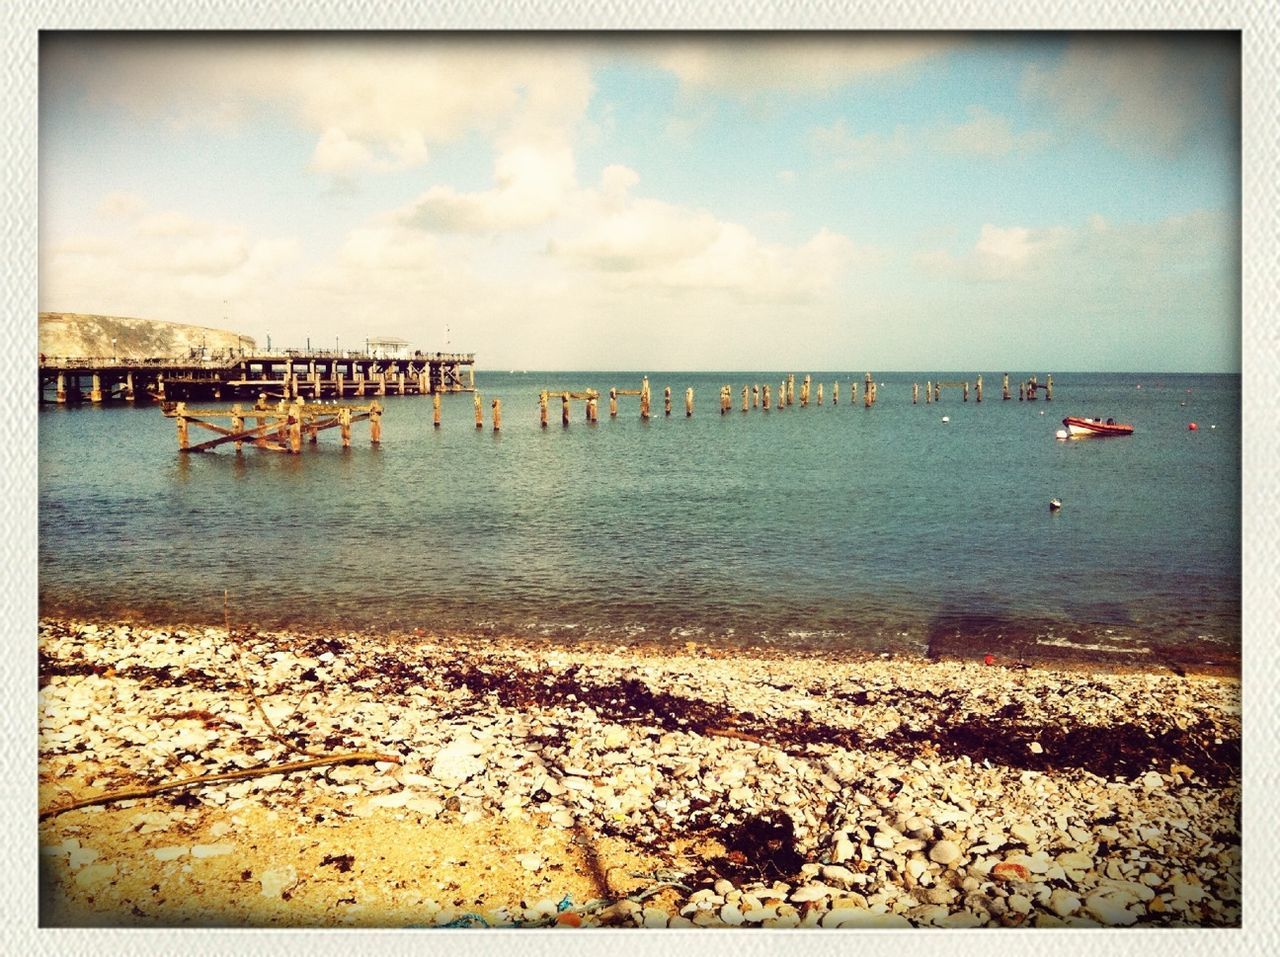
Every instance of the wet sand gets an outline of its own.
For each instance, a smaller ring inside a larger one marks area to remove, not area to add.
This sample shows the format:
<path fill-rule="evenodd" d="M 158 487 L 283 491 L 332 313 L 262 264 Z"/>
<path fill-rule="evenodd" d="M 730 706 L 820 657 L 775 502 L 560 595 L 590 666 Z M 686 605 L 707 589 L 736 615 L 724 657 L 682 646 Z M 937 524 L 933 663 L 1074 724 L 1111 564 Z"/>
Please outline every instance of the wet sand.
<path fill-rule="evenodd" d="M 45 618 L 40 625 L 40 806 L 44 812 L 96 794 L 239 769 L 264 769 L 241 778 L 53 814 L 41 819 L 41 923 L 50 926 L 924 926 L 1238 926 L 1240 921 L 1239 679 L 1231 675 L 1140 671 L 683 645 L 633 646 L 332 633 L 261 633 Z M 319 756 L 324 764 L 287 774 L 270 768 Z M 338 763 L 346 754 L 371 751 L 391 760 Z"/>

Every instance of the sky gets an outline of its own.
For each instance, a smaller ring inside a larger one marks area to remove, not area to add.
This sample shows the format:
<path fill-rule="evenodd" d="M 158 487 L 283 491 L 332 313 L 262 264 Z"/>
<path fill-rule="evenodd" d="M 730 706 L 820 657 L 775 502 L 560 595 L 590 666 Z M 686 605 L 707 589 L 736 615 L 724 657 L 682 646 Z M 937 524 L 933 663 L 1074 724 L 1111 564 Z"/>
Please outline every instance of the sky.
<path fill-rule="evenodd" d="M 41 39 L 39 118 L 39 309 L 159 319 L 233 329 L 278 347 L 362 348 L 367 337 L 403 337 L 415 348 L 475 352 L 480 369 L 1240 371 L 1240 49 L 1237 34 L 1119 33 L 507 34 L 43 33 Z"/>

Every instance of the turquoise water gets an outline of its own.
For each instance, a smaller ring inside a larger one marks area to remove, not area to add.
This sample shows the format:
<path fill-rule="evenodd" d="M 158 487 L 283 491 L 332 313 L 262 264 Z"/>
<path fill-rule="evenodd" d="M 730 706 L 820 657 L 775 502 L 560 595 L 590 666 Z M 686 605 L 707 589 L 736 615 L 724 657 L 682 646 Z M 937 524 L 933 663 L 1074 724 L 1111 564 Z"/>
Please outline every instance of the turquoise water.
<path fill-rule="evenodd" d="M 42 611 L 220 623 L 225 587 L 237 622 L 265 627 L 331 626 L 634 640 L 688 640 L 836 646 L 875 651 L 1106 656 L 1135 661 L 1231 662 L 1239 656 L 1241 583 L 1240 376 L 1055 373 L 1053 402 L 1000 401 L 1000 371 L 984 373 L 984 403 L 947 388 L 939 405 L 911 404 L 912 381 L 972 379 L 972 373 L 885 373 L 872 411 L 847 402 L 853 373 L 813 373 L 827 393 L 824 406 L 798 406 L 782 411 L 740 413 L 741 385 L 769 382 L 775 395 L 785 373 L 651 373 L 654 419 L 640 422 L 638 397 L 621 397 L 618 419 L 608 418 L 608 388 L 639 388 L 641 373 L 477 373 L 487 427 L 476 431 L 470 394 L 444 396 L 442 428 L 432 429 L 430 399 L 386 397 L 382 447 L 370 448 L 366 423 L 355 425 L 352 449 L 341 450 L 334 429 L 297 457 L 254 451 L 180 456 L 174 426 L 156 407 L 43 407 L 39 419 L 39 574 Z M 548 430 L 538 428 L 538 391 L 599 388 L 600 423 L 587 425 L 579 402 L 566 430 L 553 396 Z M 1056 441 L 1064 415 L 1109 416 L 1136 426 L 1130 438 Z M 719 386 L 733 386 L 733 412 L 718 413 Z M 502 398 L 503 431 L 492 433 L 488 408 Z M 695 415 L 682 412 L 685 387 L 696 389 Z M 673 416 L 662 415 L 662 389 L 673 389 Z M 831 386 L 838 378 L 843 402 L 831 405 Z"/>

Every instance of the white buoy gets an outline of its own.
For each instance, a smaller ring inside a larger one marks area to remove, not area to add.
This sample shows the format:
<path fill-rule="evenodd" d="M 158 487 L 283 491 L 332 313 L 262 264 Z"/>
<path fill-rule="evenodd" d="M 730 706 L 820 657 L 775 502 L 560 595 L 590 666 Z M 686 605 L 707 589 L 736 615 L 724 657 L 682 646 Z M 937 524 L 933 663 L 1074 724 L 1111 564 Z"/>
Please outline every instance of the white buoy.
<path fill-rule="evenodd" d="M 949 416 L 943 416 L 941 420 L 944 423 L 949 423 L 950 419 L 949 420 Z"/>
<path fill-rule="evenodd" d="M 1065 429 L 1059 429 L 1055 434 L 1056 438 L 1060 440 L 1066 440 L 1069 436 L 1069 432 Z"/>

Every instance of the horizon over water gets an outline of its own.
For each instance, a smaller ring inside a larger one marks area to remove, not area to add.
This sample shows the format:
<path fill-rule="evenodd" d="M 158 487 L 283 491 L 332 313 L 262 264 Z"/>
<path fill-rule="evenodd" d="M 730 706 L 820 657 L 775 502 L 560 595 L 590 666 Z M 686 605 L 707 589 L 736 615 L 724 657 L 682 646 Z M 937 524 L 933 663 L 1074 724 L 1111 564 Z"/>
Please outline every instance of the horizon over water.
<path fill-rule="evenodd" d="M 41 613 L 221 625 L 223 588 L 230 592 L 232 622 L 240 627 L 406 631 L 636 641 L 714 642 L 1002 658 L 1102 660 L 1141 667 L 1238 665 L 1241 627 L 1241 379 L 1239 374 L 1054 372 L 1054 400 L 1018 401 L 1016 382 L 1045 372 L 1009 370 L 1014 399 L 1000 400 L 1001 370 L 984 373 L 984 402 L 946 387 L 939 405 L 911 404 L 912 382 L 973 380 L 973 372 L 879 372 L 876 408 L 863 409 L 862 372 L 813 372 L 812 402 L 789 409 L 741 413 L 741 386 L 769 383 L 775 398 L 786 372 L 650 372 L 653 420 L 640 422 L 638 396 L 619 397 L 619 417 L 609 419 L 608 388 L 638 389 L 642 372 L 477 372 L 486 426 L 476 430 L 471 394 L 444 395 L 442 428 L 433 430 L 430 398 L 385 396 L 382 447 L 370 448 L 367 423 L 354 426 L 351 450 L 340 449 L 335 429 L 294 457 L 250 449 L 184 456 L 178 451 L 174 423 L 153 406 L 42 406 L 39 421 L 39 580 Z M 553 393 L 546 431 L 538 426 L 538 391 L 599 389 L 599 424 L 588 425 L 580 401 L 566 430 Z M 1053 437 L 1065 415 L 1110 417 L 1136 426 L 1132 437 L 1059 441 Z M 493 398 L 502 398 L 502 432 L 491 432 Z M 719 388 L 732 388 L 732 410 L 719 415 Z M 684 389 L 695 389 L 695 415 L 684 416 Z M 672 387 L 672 416 L 663 416 L 663 388 Z"/>

